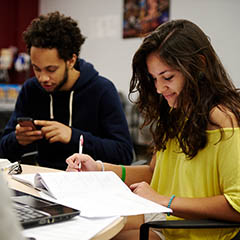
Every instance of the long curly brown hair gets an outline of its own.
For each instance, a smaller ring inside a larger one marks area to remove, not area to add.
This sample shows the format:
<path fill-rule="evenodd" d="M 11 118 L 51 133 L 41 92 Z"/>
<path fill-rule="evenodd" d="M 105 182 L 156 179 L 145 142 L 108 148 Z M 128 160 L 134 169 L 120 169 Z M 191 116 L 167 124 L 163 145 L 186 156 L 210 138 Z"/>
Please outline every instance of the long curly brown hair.
<path fill-rule="evenodd" d="M 85 40 L 85 37 L 82 35 L 77 22 L 70 17 L 65 16 L 57 11 L 55 12 L 49 13 L 46 15 L 41 15 L 37 18 L 33 20 L 26 30 L 23 33 L 23 37 L 27 47 L 29 53 L 32 46 L 40 48 L 46 48 L 50 49 L 55 48 L 58 50 L 59 56 L 62 59 L 66 61 L 72 58 L 73 54 L 79 55 L 81 47 Z"/>
<path fill-rule="evenodd" d="M 206 146 L 207 142 L 206 130 L 209 123 L 213 124 L 221 129 L 221 140 L 223 133 L 221 127 L 210 119 L 210 111 L 215 107 L 223 106 L 234 114 L 240 126 L 240 98 L 239 89 L 236 89 L 213 48 L 208 37 L 204 33 L 198 26 L 187 20 L 181 19 L 179 20 L 173 20 L 161 25 L 143 40 L 143 42 L 133 57 L 132 66 L 133 72 L 130 85 L 129 99 L 133 101 L 131 96 L 137 94 L 137 100 L 134 100 L 144 118 L 144 122 L 142 127 L 149 125 L 153 138 L 153 143 L 152 147 L 156 150 L 164 150 L 169 139 L 177 138 L 182 151 L 191 159 L 202 149 Z M 153 52 L 158 54 L 161 59 L 172 68 L 181 72 L 185 78 L 185 85 L 178 98 L 177 108 L 171 109 L 163 96 L 157 93 L 154 83 L 154 81 L 148 72 L 146 61 L 147 56 Z M 220 111 L 224 111 L 222 107 Z"/>

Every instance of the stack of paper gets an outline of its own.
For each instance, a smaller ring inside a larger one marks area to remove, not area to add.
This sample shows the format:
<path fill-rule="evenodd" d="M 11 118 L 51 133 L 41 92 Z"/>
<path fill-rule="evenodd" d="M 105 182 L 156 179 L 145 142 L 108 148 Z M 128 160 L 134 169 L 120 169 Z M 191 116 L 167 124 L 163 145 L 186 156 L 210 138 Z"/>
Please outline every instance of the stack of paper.
<path fill-rule="evenodd" d="M 19 181 L 31 183 L 31 185 L 40 189 L 41 185 L 45 186 L 44 191 L 46 194 L 47 189 L 51 191 L 51 194 L 56 198 L 50 198 L 43 193 L 41 195 L 42 197 L 77 209 L 81 211 L 81 216 L 90 217 L 126 216 L 150 213 L 163 213 L 171 212 L 172 210 L 136 195 L 128 188 L 114 172 L 107 171 L 103 172 L 53 172 L 37 174 L 28 174 L 14 175 L 13 178 Z"/>

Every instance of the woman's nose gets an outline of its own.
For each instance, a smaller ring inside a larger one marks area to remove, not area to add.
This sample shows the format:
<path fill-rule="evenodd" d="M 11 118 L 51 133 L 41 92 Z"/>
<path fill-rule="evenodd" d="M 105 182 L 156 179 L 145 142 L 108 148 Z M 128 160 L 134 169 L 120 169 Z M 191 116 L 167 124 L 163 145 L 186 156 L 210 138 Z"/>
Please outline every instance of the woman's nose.
<path fill-rule="evenodd" d="M 162 94 L 168 87 L 164 80 L 163 80 L 159 78 L 160 79 L 156 79 L 154 83 L 155 83 L 155 87 L 157 91 L 157 93 Z"/>

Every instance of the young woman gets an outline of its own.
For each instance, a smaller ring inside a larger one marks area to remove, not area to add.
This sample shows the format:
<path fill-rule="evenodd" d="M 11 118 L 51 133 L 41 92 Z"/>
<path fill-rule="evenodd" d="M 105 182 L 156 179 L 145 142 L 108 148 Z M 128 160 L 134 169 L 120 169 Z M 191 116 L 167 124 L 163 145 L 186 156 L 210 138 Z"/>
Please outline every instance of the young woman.
<path fill-rule="evenodd" d="M 133 60 L 133 74 L 130 86 L 130 93 L 138 93 L 137 105 L 145 120 L 144 126 L 149 125 L 153 136 L 153 158 L 149 166 L 120 166 L 104 163 L 102 167 L 100 162 L 96 162 L 88 156 L 75 154 L 67 159 L 68 171 L 78 171 L 78 165 L 81 161 L 81 171 L 101 170 L 102 168 L 116 172 L 121 177 L 126 174 L 125 181 L 134 193 L 170 208 L 174 211 L 171 216 L 166 216 L 167 219 L 212 219 L 240 221 L 240 96 L 239 91 L 235 88 L 213 48 L 208 38 L 200 28 L 190 21 L 184 20 L 173 20 L 161 25 L 145 39 L 135 54 Z M 239 229 L 183 230 L 170 230 L 163 230 L 163 235 L 168 239 L 230 239 L 236 235 Z M 138 239 L 139 227 L 144 220 L 143 216 L 137 216 L 129 219 L 124 230 L 115 239 Z M 160 239 L 160 233 L 152 232 L 151 239 Z"/>

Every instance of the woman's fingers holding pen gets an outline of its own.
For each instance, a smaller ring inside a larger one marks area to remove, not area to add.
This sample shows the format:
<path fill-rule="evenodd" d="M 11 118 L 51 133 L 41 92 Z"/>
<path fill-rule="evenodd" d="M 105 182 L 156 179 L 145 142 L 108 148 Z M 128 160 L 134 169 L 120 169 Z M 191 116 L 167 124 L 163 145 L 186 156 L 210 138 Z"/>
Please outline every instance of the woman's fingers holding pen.
<path fill-rule="evenodd" d="M 78 168 L 79 164 L 81 161 L 78 157 L 77 155 L 79 154 L 73 154 L 73 155 L 69 157 L 66 159 L 66 163 L 68 164 L 66 171 L 78 171 Z"/>
<path fill-rule="evenodd" d="M 72 168 L 68 165 L 66 169 L 66 171 L 71 172 L 78 172 L 80 170 L 73 168 Z"/>
<path fill-rule="evenodd" d="M 76 153 L 66 159 L 66 163 L 68 164 L 66 171 L 96 171 L 98 170 L 98 166 L 94 159 L 92 159 L 89 155 L 85 154 L 80 154 Z M 79 163 L 80 163 L 81 167 L 79 170 Z"/>

